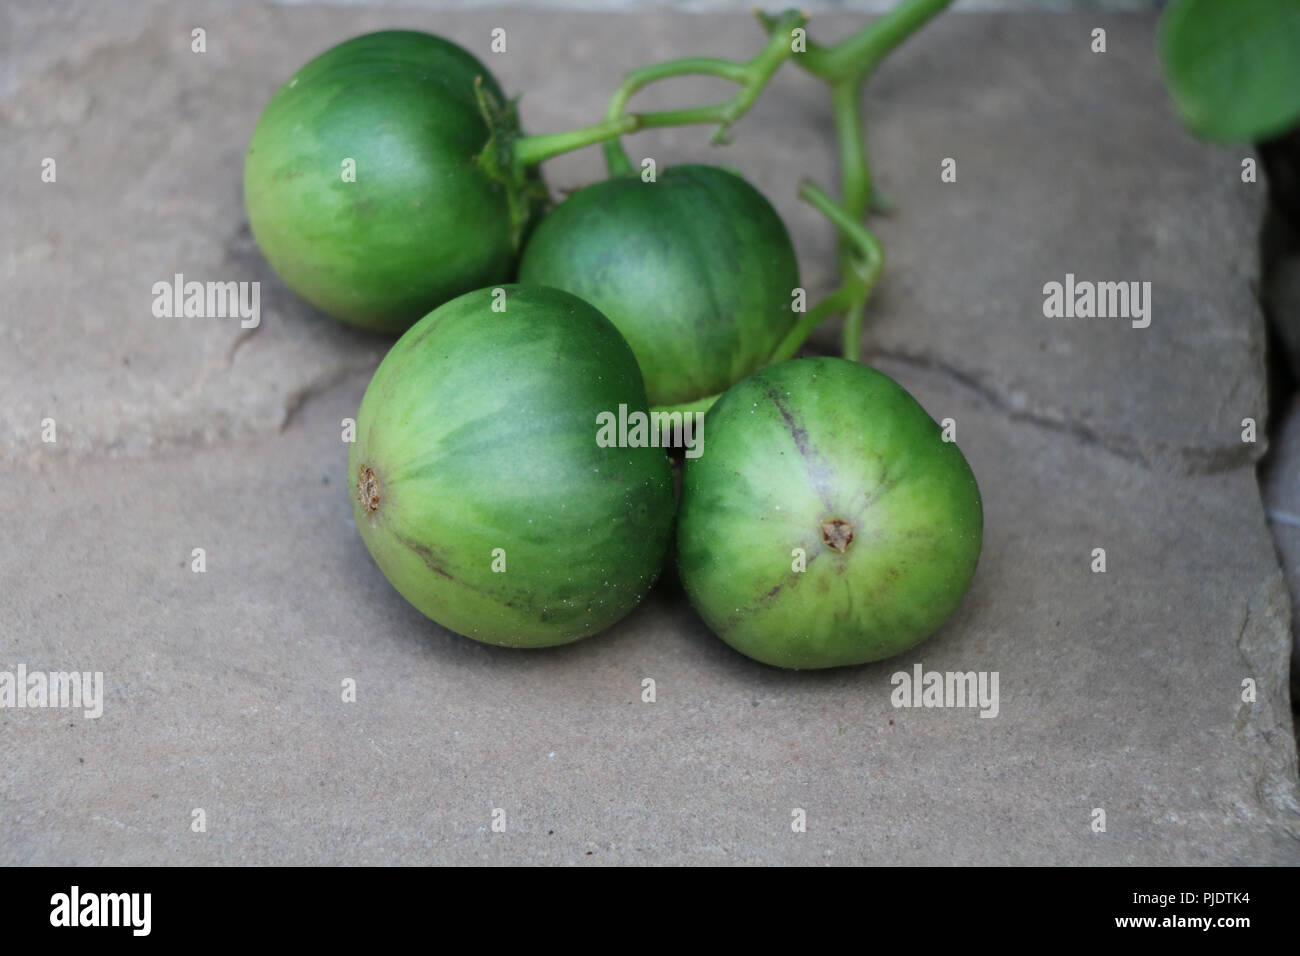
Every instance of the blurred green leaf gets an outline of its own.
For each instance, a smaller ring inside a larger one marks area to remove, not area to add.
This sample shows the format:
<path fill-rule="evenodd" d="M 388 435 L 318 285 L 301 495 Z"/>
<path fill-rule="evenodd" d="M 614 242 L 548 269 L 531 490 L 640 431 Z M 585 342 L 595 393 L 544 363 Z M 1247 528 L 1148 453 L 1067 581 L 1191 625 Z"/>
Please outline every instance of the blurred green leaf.
<path fill-rule="evenodd" d="M 1162 15 L 1157 36 L 1157 49 L 1171 96 L 1186 125 L 1199 136 L 1216 141 L 1255 142 L 1272 138 L 1300 123 L 1300 0 L 1176 0 Z"/>

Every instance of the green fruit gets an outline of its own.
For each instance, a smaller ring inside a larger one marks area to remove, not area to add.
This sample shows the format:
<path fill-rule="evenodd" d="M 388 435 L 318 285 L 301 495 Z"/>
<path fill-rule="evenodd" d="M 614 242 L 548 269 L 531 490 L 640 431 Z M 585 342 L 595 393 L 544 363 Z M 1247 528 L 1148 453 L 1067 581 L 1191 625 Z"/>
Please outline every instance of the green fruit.
<path fill-rule="evenodd" d="M 940 428 L 899 384 L 867 366 L 837 358 L 809 358 L 770 366 L 730 388 L 706 415 L 704 455 L 687 461 L 677 533 L 680 575 L 691 600 L 709 626 L 732 647 L 759 661 L 787 668 L 819 668 L 862 663 L 892 656 L 924 640 L 952 614 L 968 587 L 976 566 L 982 538 L 982 506 L 976 481 L 958 446 L 942 440 Z M 798 571 L 798 548 L 802 550 L 807 569 Z"/>
<path fill-rule="evenodd" d="M 507 189 L 484 173 L 474 160 L 489 138 L 489 126 L 476 100 L 475 83 L 481 79 L 484 94 L 500 102 L 503 92 L 485 67 L 466 50 L 439 37 L 413 31 L 388 31 L 356 37 L 328 50 L 300 69 L 272 98 L 255 128 L 246 159 L 244 181 L 246 206 L 252 231 L 271 266 L 294 291 L 329 315 L 363 328 L 390 333 L 403 331 L 432 308 L 456 295 L 509 278 L 518 248 Z M 347 160 L 355 163 L 355 182 L 345 180 Z"/>
<path fill-rule="evenodd" d="M 651 405 L 674 405 L 716 395 L 763 364 L 797 320 L 791 308 L 793 291 L 799 284 L 796 256 L 784 224 L 763 195 L 737 175 L 713 166 L 689 165 L 668 169 L 654 182 L 643 182 L 639 176 L 620 176 L 579 190 L 544 218 L 526 245 L 520 265 L 520 280 L 566 289 L 590 302 L 610 318 L 628 340 L 642 368 Z"/>
<path fill-rule="evenodd" d="M 518 647 L 539 647 L 569 642 L 598 632 L 626 615 L 646 594 L 663 565 L 673 516 L 673 495 L 668 461 L 662 449 L 599 447 L 597 414 L 646 408 L 644 388 L 633 354 L 615 328 L 591 306 L 560 290 L 505 285 L 505 311 L 494 311 L 494 289 L 474 291 L 442 305 L 409 330 L 382 361 L 362 400 L 348 465 L 356 523 L 373 558 L 393 586 L 420 611 L 449 629 L 483 642 Z"/>

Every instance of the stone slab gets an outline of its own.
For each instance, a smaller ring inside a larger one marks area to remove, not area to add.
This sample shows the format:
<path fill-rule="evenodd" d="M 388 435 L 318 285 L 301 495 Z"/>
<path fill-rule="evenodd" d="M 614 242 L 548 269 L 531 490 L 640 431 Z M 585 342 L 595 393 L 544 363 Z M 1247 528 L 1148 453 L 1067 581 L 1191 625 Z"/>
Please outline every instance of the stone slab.
<path fill-rule="evenodd" d="M 1239 418 L 1264 414 L 1259 318 L 1245 297 L 1254 199 L 1226 177 L 1237 158 L 1180 137 L 1154 83 L 1150 18 L 950 15 L 898 54 L 867 94 L 874 161 L 896 213 L 875 221 L 889 258 L 867 353 L 939 418 L 951 416 L 986 497 L 986 547 L 970 597 L 941 633 L 897 661 L 826 673 L 781 673 L 736 655 L 708 633 L 670 580 L 611 632 L 566 648 L 529 654 L 479 646 L 423 620 L 382 579 L 352 526 L 339 421 L 352 414 L 385 342 L 328 323 L 278 285 L 247 238 L 239 196 L 241 152 L 264 99 L 298 62 L 350 34 L 391 25 L 429 28 L 475 47 L 501 22 L 519 42 L 497 68 L 535 130 L 567 128 L 594 115 L 626 65 L 699 51 L 744 56 L 758 35 L 743 16 L 602 16 L 493 9 L 448 12 L 186 3 L 102 6 L 121 15 L 88 18 L 60 3 L 4 7 L 0 154 L 13 173 L 0 180 L 5 323 L 0 324 L 0 479 L 23 492 L 0 516 L 0 668 L 103 670 L 107 700 L 97 721 L 56 710 L 0 710 L 0 863 L 1046 863 L 1239 865 L 1300 862 L 1300 814 L 1287 679 L 1290 609 L 1251 466 L 1262 447 L 1241 445 Z M 733 163 L 770 194 L 791 225 L 811 289 L 830 284 L 830 234 L 792 195 L 801 175 L 833 183 L 828 119 L 811 79 L 784 73 L 720 153 L 701 129 L 647 134 L 636 151 Z M 1155 282 L 1158 310 L 1149 329 L 1060 324 L 1036 314 L 1041 284 L 1065 270 Z M 151 318 L 149 285 L 178 270 L 203 278 L 263 281 L 263 326 Z M 1000 673 L 1000 716 L 890 706 L 891 674 L 923 668 Z M 548 178 L 557 189 L 599 176 L 599 155 L 589 151 L 556 162 Z M 1109 26 L 1113 56 L 1085 56 L 1079 32 L 1096 20 Z M 940 191 L 937 159 L 959 158 L 959 184 Z M 58 184 L 39 183 L 40 157 L 60 156 Z M 193 25 L 209 30 L 206 59 L 187 52 Z M 652 92 L 649 103 L 695 96 L 691 84 Z M 39 443 L 42 416 L 60 420 L 59 444 Z M 790 832 L 792 809 L 808 811 L 808 833 Z M 1107 549 L 1107 573 L 1089 571 L 1094 547 Z M 206 548 L 207 572 L 190 571 L 192 548 Z M 657 680 L 657 702 L 640 701 L 642 678 Z M 207 833 L 191 832 L 193 809 L 206 810 Z M 357 703 L 341 701 L 343 679 L 357 681 Z M 496 807 L 506 810 L 507 832 L 489 830 Z M 1106 832 L 1092 832 L 1093 809 L 1106 810 Z"/>

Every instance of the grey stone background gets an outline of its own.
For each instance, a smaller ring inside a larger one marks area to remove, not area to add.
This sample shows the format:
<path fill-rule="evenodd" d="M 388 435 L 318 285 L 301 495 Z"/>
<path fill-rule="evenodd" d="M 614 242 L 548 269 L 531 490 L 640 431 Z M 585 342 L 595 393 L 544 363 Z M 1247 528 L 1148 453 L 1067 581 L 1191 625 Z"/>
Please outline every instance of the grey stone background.
<path fill-rule="evenodd" d="M 696 52 L 748 57 L 762 41 L 747 14 L 344 7 L 202 2 L 12 3 L 0 10 L 0 302 L 0 475 L 12 492 L 0 514 L 0 668 L 103 670 L 107 687 L 100 720 L 56 710 L 0 710 L 0 863 L 932 863 L 1259 864 L 1300 862 L 1300 812 L 1288 677 L 1291 607 L 1254 471 L 1267 442 L 1242 443 L 1241 419 L 1268 420 L 1255 245 L 1265 187 L 1240 182 L 1241 149 L 1208 147 L 1185 134 L 1168 108 L 1154 61 L 1152 14 L 951 12 L 910 41 L 877 74 L 864 101 L 874 170 L 896 211 L 872 223 L 887 253 L 886 271 L 870 310 L 864 357 L 909 387 L 935 418 L 952 417 L 985 496 L 987 536 L 973 591 L 934 638 L 895 661 L 824 673 L 781 673 L 738 656 L 706 631 L 671 579 L 612 631 L 565 648 L 531 654 L 481 646 L 440 629 L 405 604 L 374 567 L 352 523 L 340 430 L 389 342 L 338 326 L 303 304 L 270 273 L 249 235 L 239 188 L 243 153 L 261 107 L 296 66 L 346 36 L 388 26 L 420 27 L 454 38 L 484 58 L 507 89 L 522 90 L 526 126 L 544 132 L 591 121 L 626 67 Z M 834 186 L 833 142 L 823 87 L 784 70 L 721 151 L 702 129 L 658 131 L 627 140 L 632 155 L 733 164 L 769 195 L 791 227 L 811 293 L 833 283 L 833 240 L 821 218 L 793 198 L 801 176 Z M 1044 319 L 1041 286 L 1064 275 L 1153 282 L 1155 314 L 1148 330 L 1115 321 Z M 178 271 L 190 278 L 262 282 L 262 327 L 248 333 L 234 321 L 152 318 L 150 286 Z M 892 708 L 890 675 L 919 663 L 929 670 L 998 670 L 1001 714 Z M 556 192 L 602 174 L 596 149 L 548 165 Z M 685 82 L 650 91 L 638 104 L 697 103 L 719 87 Z M 862 18 L 838 13 L 814 18 L 813 36 L 833 39 Z M 508 28 L 510 53 L 486 53 L 493 26 Z M 1088 51 L 1090 29 L 1108 28 L 1108 53 Z M 958 183 L 939 184 L 940 160 L 958 159 Z M 192 27 L 208 30 L 208 53 L 189 52 Z M 58 159 L 58 183 L 39 181 L 44 156 Z M 1090 573 L 1092 548 L 1107 549 L 1108 572 Z M 58 444 L 40 442 L 45 416 L 58 420 Z M 207 549 L 207 573 L 190 572 L 192 548 Z M 808 811 L 808 833 L 790 832 L 794 807 Z M 641 703 L 642 678 L 656 679 L 658 703 Z M 357 680 L 358 702 L 341 702 L 342 679 Z M 505 809 L 508 831 L 491 833 L 490 812 Z M 193 809 L 206 810 L 207 833 L 191 832 Z M 1106 810 L 1106 832 L 1091 830 L 1094 808 Z"/>

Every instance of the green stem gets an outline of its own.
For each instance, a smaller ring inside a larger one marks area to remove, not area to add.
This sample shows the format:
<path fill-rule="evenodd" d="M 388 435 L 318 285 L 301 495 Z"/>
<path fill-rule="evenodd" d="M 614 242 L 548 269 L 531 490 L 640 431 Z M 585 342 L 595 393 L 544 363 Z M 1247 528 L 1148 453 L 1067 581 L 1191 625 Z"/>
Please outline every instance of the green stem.
<path fill-rule="evenodd" d="M 890 53 L 913 33 L 951 5 L 952 0 L 902 0 L 894 8 L 876 19 L 863 29 L 834 45 L 822 46 L 809 40 L 806 51 L 796 59 L 801 68 L 830 82 L 853 77 L 864 78 Z M 775 21 L 765 17 L 765 24 L 774 29 Z"/>
<path fill-rule="evenodd" d="M 516 169 L 521 170 L 540 163 L 555 156 L 601 142 L 607 142 L 612 138 L 637 130 L 642 124 L 642 118 L 634 114 L 608 119 L 593 125 L 565 132 L 522 137 L 513 142 L 513 161 Z"/>
<path fill-rule="evenodd" d="M 836 81 L 832 87 L 832 108 L 840 159 L 842 186 L 842 201 L 845 209 L 853 216 L 860 219 L 864 216 L 872 198 L 872 183 L 865 148 L 860 106 L 862 81 L 855 77 Z"/>
<path fill-rule="evenodd" d="M 861 361 L 861 331 L 866 302 L 883 262 L 883 254 L 877 242 L 862 225 L 862 220 L 872 200 L 872 185 L 868 160 L 866 155 L 860 106 L 863 78 L 847 77 L 832 84 L 832 105 L 841 165 L 842 205 L 838 206 L 813 185 L 805 198 L 815 204 L 840 230 L 839 259 L 842 277 L 859 270 L 861 286 L 846 312 L 842 329 L 842 354 L 848 360 Z"/>
<path fill-rule="evenodd" d="M 812 182 L 806 180 L 801 186 L 799 195 L 829 219 L 840 231 L 843 245 L 840 258 L 843 284 L 839 290 L 822 303 L 828 302 L 843 294 L 841 306 L 847 308 L 842 335 L 842 352 L 845 358 L 860 362 L 861 327 L 865 311 L 865 305 L 883 269 L 884 257 L 880 244 L 866 228 L 860 217 L 838 203 Z"/>
<path fill-rule="evenodd" d="M 843 357 L 851 361 L 861 362 L 861 331 L 863 319 L 865 312 L 866 300 L 864 296 L 855 300 L 846 313 L 841 335 L 842 351 Z"/>
<path fill-rule="evenodd" d="M 883 267 L 884 257 L 880 244 L 860 220 L 852 215 L 814 183 L 806 180 L 800 186 L 799 196 L 817 209 L 831 221 L 851 244 L 855 254 L 852 258 L 854 281 L 869 292 Z"/>
<path fill-rule="evenodd" d="M 842 286 L 804 319 L 790 337 L 801 342 L 811 330 L 808 326 L 826 316 L 818 314 L 828 304 L 847 309 L 842 334 L 843 355 L 850 360 L 860 361 L 861 330 L 867 301 L 883 266 L 883 250 L 861 222 L 869 208 L 878 207 L 865 148 L 860 102 L 865 81 L 883 59 L 913 33 L 949 6 L 952 0 L 902 0 L 893 9 L 835 45 L 823 46 L 808 39 L 805 51 L 797 58 L 800 68 L 829 82 L 841 169 L 842 204 L 837 204 L 815 185 L 805 182 L 799 194 L 832 220 L 840 232 L 839 257 Z M 777 30 L 777 20 L 760 15 L 760 19 L 771 32 Z M 783 342 L 776 355 L 787 358 L 794 352 Z"/>
<path fill-rule="evenodd" d="M 641 114 L 637 128 L 717 123 L 719 127 L 713 138 L 714 145 L 723 142 L 731 125 L 749 110 L 780 65 L 793 54 L 790 32 L 806 22 L 806 17 L 797 11 L 789 10 L 775 18 L 760 17 L 770 34 L 768 44 L 752 59 L 742 64 L 716 57 L 687 57 L 649 66 L 629 72 L 611 98 L 606 114 L 607 120 L 614 120 L 623 115 L 631 97 L 646 86 L 668 78 L 689 75 L 711 75 L 739 84 L 740 88 L 733 97 L 721 103 L 706 107 Z M 604 149 L 607 166 L 611 175 L 632 173 L 632 165 L 620 142 L 615 138 L 604 141 Z"/>
<path fill-rule="evenodd" d="M 770 365 L 785 361 L 793 357 L 809 336 L 820 324 L 832 315 L 849 306 L 855 290 L 852 285 L 846 283 L 807 312 L 778 345 L 766 363 Z"/>
<path fill-rule="evenodd" d="M 517 138 L 511 146 L 512 166 L 518 172 L 560 154 L 602 142 L 611 174 L 631 172 L 633 168 L 617 137 L 645 128 L 714 123 L 720 125 L 713 142 L 722 142 L 730 126 L 749 110 L 780 65 L 793 54 L 790 32 L 806 23 L 806 15 L 792 9 L 776 17 L 757 14 L 769 34 L 769 43 L 752 59 L 743 64 L 717 57 L 686 57 L 628 72 L 611 99 L 604 122 L 570 131 Z M 804 69 L 833 82 L 837 124 L 852 122 L 853 135 L 840 134 L 843 167 L 861 176 L 853 197 L 845 195 L 855 209 L 860 195 L 864 210 L 871 201 L 871 184 L 861 146 L 861 123 L 856 111 L 862 80 L 884 57 L 929 20 L 951 4 L 952 0 L 902 0 L 897 7 L 873 21 L 864 29 L 833 46 L 824 47 L 810 41 L 797 58 Z M 630 115 L 624 112 L 632 95 L 654 82 L 683 75 L 711 75 L 737 83 L 741 87 L 732 98 L 712 106 Z M 860 157 L 858 163 L 847 153 L 854 148 Z"/>

